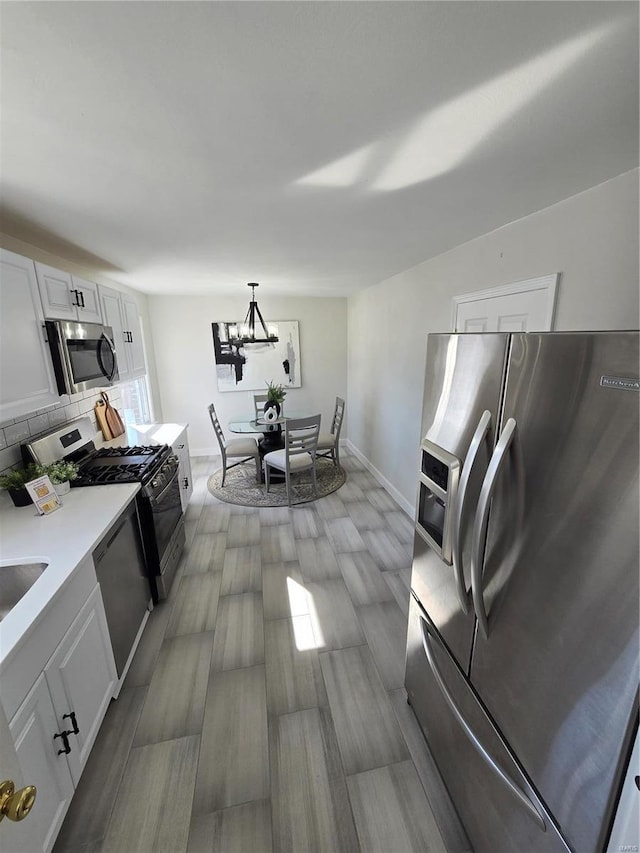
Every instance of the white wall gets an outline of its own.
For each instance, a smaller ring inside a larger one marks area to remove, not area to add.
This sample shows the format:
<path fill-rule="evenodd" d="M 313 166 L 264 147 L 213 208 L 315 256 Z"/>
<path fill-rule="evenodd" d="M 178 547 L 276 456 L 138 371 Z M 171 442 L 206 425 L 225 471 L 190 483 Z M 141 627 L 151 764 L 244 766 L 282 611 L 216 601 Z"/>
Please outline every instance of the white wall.
<path fill-rule="evenodd" d="M 351 297 L 348 302 L 348 437 L 355 449 L 379 472 L 408 511 L 412 512 L 416 491 L 416 469 L 420 430 L 427 333 L 451 330 L 453 296 L 560 271 L 555 330 L 638 329 L 639 296 L 638 243 L 638 170 L 634 170 L 546 209 L 455 248 Z"/>
<path fill-rule="evenodd" d="M 233 416 L 250 415 L 253 409 L 252 392 L 218 392 L 217 385 L 211 323 L 244 319 L 250 298 L 246 288 L 240 288 L 239 296 L 148 296 L 151 325 L 153 329 L 162 410 L 164 421 L 189 423 L 188 433 L 191 453 L 197 455 L 219 452 L 207 411 L 208 404 L 214 401 L 223 429 Z M 302 388 L 287 390 L 286 410 L 310 414 L 322 412 L 322 429 L 329 429 L 336 396 L 345 396 L 347 385 L 347 300 L 340 298 L 264 298 L 259 293 L 257 302 L 266 321 L 299 320 Z M 228 438 L 234 437 L 225 429 Z"/>

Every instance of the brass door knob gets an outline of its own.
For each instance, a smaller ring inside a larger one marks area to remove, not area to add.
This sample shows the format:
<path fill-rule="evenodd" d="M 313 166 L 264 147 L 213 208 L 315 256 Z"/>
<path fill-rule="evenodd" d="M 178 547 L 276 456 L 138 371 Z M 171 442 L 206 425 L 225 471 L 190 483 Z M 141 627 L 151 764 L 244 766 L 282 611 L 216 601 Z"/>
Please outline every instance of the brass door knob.
<path fill-rule="evenodd" d="M 36 788 L 33 786 L 27 786 L 16 791 L 13 780 L 5 780 L 0 785 L 0 823 L 6 815 L 11 821 L 21 821 L 29 814 L 36 800 Z"/>

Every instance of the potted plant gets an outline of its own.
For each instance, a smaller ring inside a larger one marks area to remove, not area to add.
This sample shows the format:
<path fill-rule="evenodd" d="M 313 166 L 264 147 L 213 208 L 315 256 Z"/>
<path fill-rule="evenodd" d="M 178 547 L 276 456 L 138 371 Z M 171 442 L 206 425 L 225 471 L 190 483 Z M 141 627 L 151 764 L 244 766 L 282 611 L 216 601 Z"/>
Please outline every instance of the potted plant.
<path fill-rule="evenodd" d="M 39 475 L 47 475 L 51 481 L 57 494 L 59 495 L 66 494 L 70 488 L 70 481 L 76 479 L 78 475 L 79 467 L 75 462 L 60 460 L 48 465 L 37 466 Z"/>
<path fill-rule="evenodd" d="M 25 486 L 26 483 L 40 476 L 39 467 L 31 463 L 27 468 L 19 469 L 13 469 L 0 476 L 0 488 L 7 490 L 15 506 L 18 507 L 31 505 L 31 498 Z"/>
<path fill-rule="evenodd" d="M 275 420 L 280 416 L 282 404 L 286 395 L 286 391 L 283 385 L 270 382 L 267 385 L 267 401 L 264 406 L 264 414 L 266 422 Z M 273 413 L 275 410 L 275 417 Z"/>

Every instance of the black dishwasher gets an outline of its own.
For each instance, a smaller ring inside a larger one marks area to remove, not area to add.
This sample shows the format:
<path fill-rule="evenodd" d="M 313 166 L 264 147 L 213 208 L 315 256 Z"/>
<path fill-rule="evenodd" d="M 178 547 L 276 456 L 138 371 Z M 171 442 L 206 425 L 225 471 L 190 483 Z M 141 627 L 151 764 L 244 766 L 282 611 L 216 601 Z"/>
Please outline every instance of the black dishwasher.
<path fill-rule="evenodd" d="M 150 605 L 150 593 L 141 542 L 135 500 L 133 500 L 118 517 L 93 552 L 93 557 L 98 581 L 100 585 L 118 676 L 121 678 L 133 647 Z"/>

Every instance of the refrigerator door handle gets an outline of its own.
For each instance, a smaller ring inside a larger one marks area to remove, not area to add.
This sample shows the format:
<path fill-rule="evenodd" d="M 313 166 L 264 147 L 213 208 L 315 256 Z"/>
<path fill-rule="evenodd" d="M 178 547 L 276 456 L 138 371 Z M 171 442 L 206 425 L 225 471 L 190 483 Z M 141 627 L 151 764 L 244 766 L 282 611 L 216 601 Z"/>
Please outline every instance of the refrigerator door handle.
<path fill-rule="evenodd" d="M 479 497 L 472 537 L 471 566 L 472 597 L 475 611 L 484 638 L 488 639 L 489 629 L 488 620 L 483 596 L 482 581 L 484 553 L 486 541 L 488 518 L 490 505 L 500 472 L 513 439 L 516 427 L 516 419 L 508 418 L 497 443 L 486 473 Z"/>
<path fill-rule="evenodd" d="M 467 591 L 465 584 L 462 556 L 461 527 L 465 500 L 472 470 L 476 460 L 478 452 L 488 432 L 491 421 L 491 414 L 489 410 L 485 410 L 480 419 L 473 436 L 469 448 L 463 467 L 459 483 L 457 500 L 454 509 L 452 528 L 452 560 L 457 592 L 462 610 L 465 614 L 469 611 Z"/>
<path fill-rule="evenodd" d="M 507 775 L 486 750 L 467 722 L 451 695 L 438 668 L 430 646 L 429 633 L 429 627 L 424 617 L 419 611 L 423 647 L 431 670 L 446 703 L 471 743 L 487 764 L 511 791 L 525 808 L 540 827 L 546 833 L 546 824 L 542 815 L 536 806 L 522 789 Z"/>

